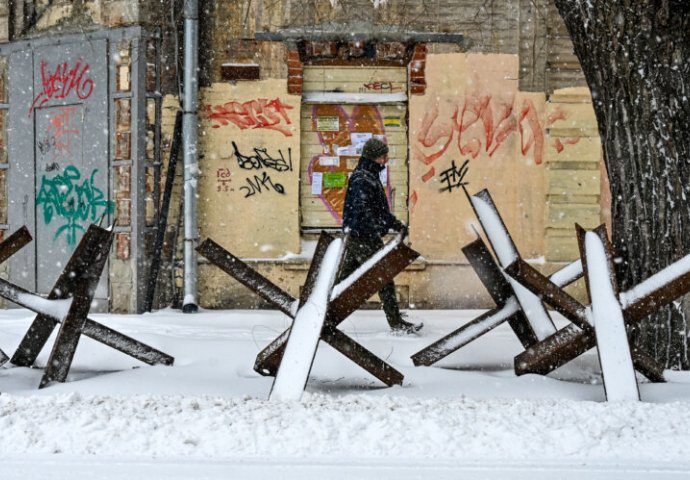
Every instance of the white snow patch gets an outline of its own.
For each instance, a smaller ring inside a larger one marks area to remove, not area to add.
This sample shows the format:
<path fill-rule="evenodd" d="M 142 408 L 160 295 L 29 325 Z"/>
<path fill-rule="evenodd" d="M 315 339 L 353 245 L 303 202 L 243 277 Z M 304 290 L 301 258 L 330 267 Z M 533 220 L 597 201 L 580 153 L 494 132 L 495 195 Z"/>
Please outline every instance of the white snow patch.
<path fill-rule="evenodd" d="M 270 395 L 270 400 L 300 400 L 307 381 L 318 343 L 325 318 L 330 296 L 342 253 L 343 239 L 334 239 L 327 248 L 314 284 L 314 288 L 308 298 L 298 312 L 293 322 L 282 359 Z"/>
<path fill-rule="evenodd" d="M 63 321 L 69 312 L 73 299 L 49 300 L 36 295 L 24 293 L 19 293 L 17 296 L 17 303 L 59 321 Z"/>
<path fill-rule="evenodd" d="M 331 294 L 331 301 L 336 299 L 340 294 L 348 288 L 377 263 L 402 242 L 402 238 L 398 235 L 377 252 L 359 267 L 351 274 L 336 285 Z"/>
<path fill-rule="evenodd" d="M 608 401 L 639 400 L 639 394 L 622 311 L 615 294 L 609 275 L 608 263 L 604 246 L 600 238 L 593 232 L 587 232 L 585 236 L 585 246 L 592 305 L 587 310 L 591 315 L 597 341 L 598 354 L 600 359 L 606 393 Z"/>
<path fill-rule="evenodd" d="M 690 255 L 687 255 L 653 275 L 636 286 L 627 291 L 620 294 L 619 299 L 621 304 L 624 309 L 655 291 L 660 289 L 690 271 Z"/>

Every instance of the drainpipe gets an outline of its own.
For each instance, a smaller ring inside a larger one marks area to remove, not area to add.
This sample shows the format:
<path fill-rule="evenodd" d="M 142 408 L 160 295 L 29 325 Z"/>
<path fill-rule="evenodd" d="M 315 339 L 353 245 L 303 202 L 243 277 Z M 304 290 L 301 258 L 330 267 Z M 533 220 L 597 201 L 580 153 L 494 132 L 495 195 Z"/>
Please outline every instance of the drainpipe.
<path fill-rule="evenodd" d="M 198 118 L 198 0 L 185 0 L 184 5 L 184 82 L 183 105 L 183 138 L 184 160 L 184 287 L 183 312 L 188 313 L 198 312 L 197 299 L 197 276 L 198 264 L 197 253 L 195 249 L 198 239 L 197 214 L 197 196 L 198 162 L 197 148 L 198 138 L 197 126 Z"/>

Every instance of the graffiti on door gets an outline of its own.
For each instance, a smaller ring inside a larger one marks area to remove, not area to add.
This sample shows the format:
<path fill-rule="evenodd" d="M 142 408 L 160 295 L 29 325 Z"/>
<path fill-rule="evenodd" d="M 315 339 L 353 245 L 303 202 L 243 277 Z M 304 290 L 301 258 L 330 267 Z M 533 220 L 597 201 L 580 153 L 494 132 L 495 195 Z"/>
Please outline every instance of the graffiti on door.
<path fill-rule="evenodd" d="M 89 98 L 93 92 L 94 88 L 94 81 L 89 73 L 90 65 L 79 60 L 71 64 L 67 62 L 58 63 L 52 69 L 46 60 L 41 60 L 41 79 L 42 89 L 38 95 L 36 95 L 29 109 L 28 115 L 30 118 L 34 110 L 41 107 L 51 100 L 68 98 L 73 95 L 78 99 L 83 101 Z"/>
<path fill-rule="evenodd" d="M 63 161 L 69 161 L 73 154 L 74 143 L 80 140 L 80 125 L 76 113 L 78 109 L 75 107 L 58 107 L 55 112 L 50 112 L 47 125 L 44 132 L 39 132 L 40 136 L 37 140 L 37 148 L 45 160 L 50 161 L 47 171 L 59 169 L 59 163 Z"/>
<path fill-rule="evenodd" d="M 68 245 L 75 246 L 79 232 L 85 232 L 88 223 L 98 223 L 106 215 L 114 212 L 114 203 L 106 199 L 103 191 L 95 186 L 94 178 L 99 170 L 95 169 L 91 172 L 90 177 L 82 179 L 82 175 L 77 167 L 71 165 L 66 167 L 62 175 L 58 174 L 49 179 L 45 174 L 41 180 L 41 184 L 36 199 L 36 208 L 43 207 L 43 220 L 47 226 L 55 219 L 63 224 L 55 231 L 54 240 L 64 235 Z"/>

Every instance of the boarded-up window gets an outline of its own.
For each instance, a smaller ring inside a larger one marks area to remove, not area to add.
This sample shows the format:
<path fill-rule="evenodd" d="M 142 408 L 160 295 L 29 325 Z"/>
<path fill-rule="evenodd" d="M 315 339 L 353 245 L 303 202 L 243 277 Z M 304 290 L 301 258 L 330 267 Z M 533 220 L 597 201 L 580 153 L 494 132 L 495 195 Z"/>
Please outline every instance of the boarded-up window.
<path fill-rule="evenodd" d="M 342 223 L 342 214 L 349 175 L 357 165 L 363 143 L 374 135 L 388 144 L 390 149 L 388 166 L 381 176 L 393 214 L 407 223 L 408 172 L 407 163 L 407 134 L 406 69 L 397 67 L 306 67 L 304 73 L 304 96 L 301 115 L 301 222 L 303 229 L 318 228 L 339 228 Z"/>

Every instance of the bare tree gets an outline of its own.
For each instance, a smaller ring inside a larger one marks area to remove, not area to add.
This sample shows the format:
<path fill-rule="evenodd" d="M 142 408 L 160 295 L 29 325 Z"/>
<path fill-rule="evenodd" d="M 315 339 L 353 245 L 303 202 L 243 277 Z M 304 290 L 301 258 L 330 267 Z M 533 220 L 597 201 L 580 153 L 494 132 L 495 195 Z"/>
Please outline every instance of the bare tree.
<path fill-rule="evenodd" d="M 591 91 L 612 192 L 613 243 L 621 258 L 618 273 L 621 289 L 629 287 L 690 252 L 690 2 L 682 0 L 554 0 L 567 26 Z M 673 305 L 647 319 L 634 333 L 637 344 L 671 368 L 690 369 L 687 339 L 690 301 Z"/>

